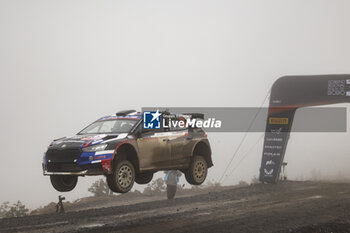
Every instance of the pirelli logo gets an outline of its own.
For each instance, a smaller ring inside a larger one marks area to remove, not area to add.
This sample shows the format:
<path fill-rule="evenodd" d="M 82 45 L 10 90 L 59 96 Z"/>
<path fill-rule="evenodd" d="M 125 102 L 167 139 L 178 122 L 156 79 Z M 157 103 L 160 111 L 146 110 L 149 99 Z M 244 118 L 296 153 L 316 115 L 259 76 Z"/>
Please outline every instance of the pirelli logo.
<path fill-rule="evenodd" d="M 288 118 L 282 118 L 270 117 L 269 120 L 269 124 L 275 124 L 284 125 L 288 124 Z"/>

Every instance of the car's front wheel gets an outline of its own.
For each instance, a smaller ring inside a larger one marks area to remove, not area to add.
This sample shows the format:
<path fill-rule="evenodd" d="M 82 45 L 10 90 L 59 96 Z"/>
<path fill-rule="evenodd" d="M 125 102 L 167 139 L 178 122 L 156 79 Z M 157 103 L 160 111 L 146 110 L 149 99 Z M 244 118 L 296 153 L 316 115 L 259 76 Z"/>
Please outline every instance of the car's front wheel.
<path fill-rule="evenodd" d="M 136 174 L 135 181 L 138 184 L 146 184 L 150 182 L 153 178 L 153 173 L 151 172 L 147 173 L 140 173 Z"/>
<path fill-rule="evenodd" d="M 52 186 L 58 191 L 62 192 L 66 192 L 70 191 L 74 189 L 77 183 L 78 179 L 78 177 L 73 175 L 51 175 L 50 178 Z"/>
<path fill-rule="evenodd" d="M 133 186 L 135 179 L 135 171 L 134 167 L 130 161 L 126 160 L 117 160 L 115 164 L 115 167 L 113 172 L 111 175 L 107 175 L 107 182 L 110 189 L 115 192 L 120 193 L 125 193 L 129 191 L 130 191 Z"/>
<path fill-rule="evenodd" d="M 195 155 L 192 159 L 189 167 L 185 172 L 185 177 L 188 183 L 192 184 L 193 185 L 198 185 L 202 184 L 205 180 L 207 175 L 208 167 L 207 162 L 203 156 L 199 155 Z"/>

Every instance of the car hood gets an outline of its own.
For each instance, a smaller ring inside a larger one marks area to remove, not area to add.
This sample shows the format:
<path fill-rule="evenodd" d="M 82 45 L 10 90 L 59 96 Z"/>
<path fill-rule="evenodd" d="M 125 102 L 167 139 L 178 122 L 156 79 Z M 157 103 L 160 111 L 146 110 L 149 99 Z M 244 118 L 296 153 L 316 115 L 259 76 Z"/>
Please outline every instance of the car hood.
<path fill-rule="evenodd" d="M 51 143 L 49 148 L 56 149 L 60 149 L 75 148 L 79 147 L 79 148 L 90 145 L 95 145 L 112 140 L 120 139 L 124 138 L 129 134 L 125 133 L 122 133 L 118 134 L 93 134 L 75 135 L 70 137 L 66 137 L 55 140 Z"/>

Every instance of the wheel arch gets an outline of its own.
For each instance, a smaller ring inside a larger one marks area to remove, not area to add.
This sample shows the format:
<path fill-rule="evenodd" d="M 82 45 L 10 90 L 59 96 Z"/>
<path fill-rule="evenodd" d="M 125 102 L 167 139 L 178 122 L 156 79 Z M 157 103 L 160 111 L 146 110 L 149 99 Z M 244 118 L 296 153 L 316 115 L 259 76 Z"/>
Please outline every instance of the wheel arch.
<path fill-rule="evenodd" d="M 139 170 L 139 161 L 138 154 L 136 150 L 133 145 L 126 141 L 121 143 L 116 147 L 113 158 L 113 161 L 121 157 L 119 155 L 125 156 L 126 157 L 122 159 L 125 159 L 129 161 L 133 164 L 136 173 L 137 172 L 138 174 Z"/>
<path fill-rule="evenodd" d="M 193 148 L 192 155 L 192 156 L 197 155 L 203 155 L 206 160 L 208 164 L 208 167 L 214 166 L 213 165 L 211 153 L 211 149 L 207 142 L 206 142 L 202 140 L 202 141 L 197 142 Z"/>

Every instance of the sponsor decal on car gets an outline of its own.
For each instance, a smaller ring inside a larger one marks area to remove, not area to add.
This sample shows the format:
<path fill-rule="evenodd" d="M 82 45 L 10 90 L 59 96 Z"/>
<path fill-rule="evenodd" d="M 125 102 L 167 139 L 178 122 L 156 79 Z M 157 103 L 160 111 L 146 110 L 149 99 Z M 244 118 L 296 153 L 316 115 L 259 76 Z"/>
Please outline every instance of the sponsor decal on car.
<path fill-rule="evenodd" d="M 106 134 L 99 134 L 101 135 L 91 136 L 81 138 L 81 140 L 85 141 L 90 140 L 100 140 L 107 136 Z"/>
<path fill-rule="evenodd" d="M 105 160 L 101 160 L 101 162 L 102 168 L 104 172 L 110 172 L 112 170 L 111 167 L 111 160 L 109 159 Z"/>

